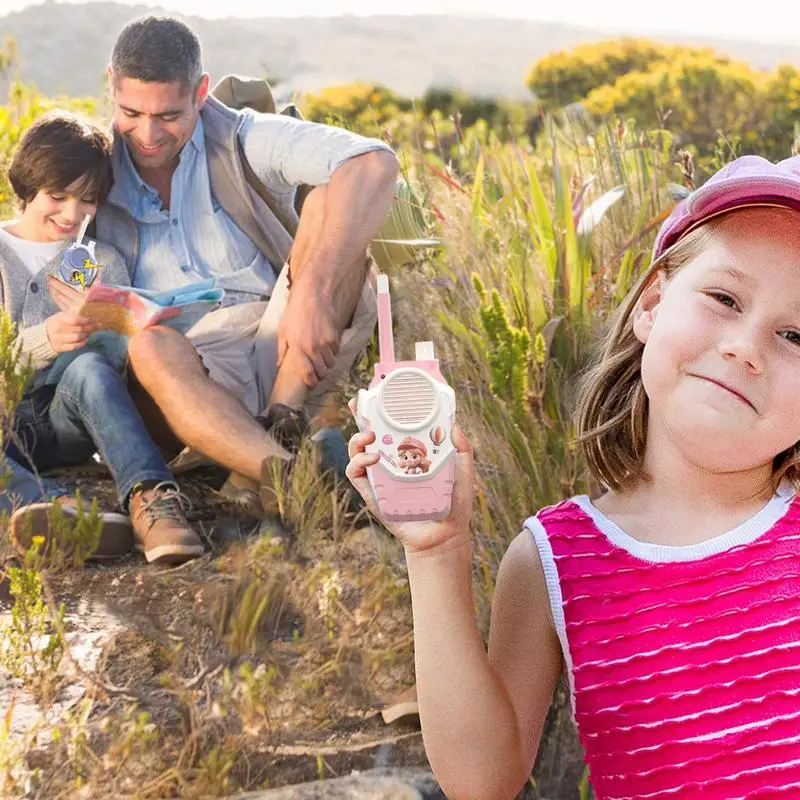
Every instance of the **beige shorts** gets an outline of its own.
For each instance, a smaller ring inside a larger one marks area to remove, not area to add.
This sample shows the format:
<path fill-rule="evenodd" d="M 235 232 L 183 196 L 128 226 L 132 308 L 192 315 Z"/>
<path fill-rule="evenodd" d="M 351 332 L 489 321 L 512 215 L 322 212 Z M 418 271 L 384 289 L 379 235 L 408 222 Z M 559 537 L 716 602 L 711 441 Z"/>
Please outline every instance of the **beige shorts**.
<path fill-rule="evenodd" d="M 254 415 L 263 411 L 267 405 L 277 373 L 278 330 L 288 299 L 288 266 L 283 266 L 269 301 L 246 303 L 219 309 L 204 316 L 185 334 L 195 347 L 212 380 L 227 389 Z M 376 293 L 368 279 L 365 284 L 350 327 L 344 331 L 335 366 L 310 394 L 306 406 L 311 416 L 320 405 L 323 395 L 334 388 L 339 378 L 347 372 L 372 337 L 377 319 Z"/>

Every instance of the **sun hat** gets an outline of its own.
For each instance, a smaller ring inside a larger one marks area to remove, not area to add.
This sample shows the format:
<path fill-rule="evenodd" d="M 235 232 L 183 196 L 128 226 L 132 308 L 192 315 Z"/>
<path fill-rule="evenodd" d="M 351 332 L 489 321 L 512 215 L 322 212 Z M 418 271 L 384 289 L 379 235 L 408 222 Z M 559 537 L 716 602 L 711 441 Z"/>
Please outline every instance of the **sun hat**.
<path fill-rule="evenodd" d="M 684 236 L 703 222 L 734 209 L 759 206 L 787 207 L 800 211 L 800 156 L 796 156 L 774 163 L 760 156 L 746 155 L 731 161 L 712 176 L 702 185 L 677 204 L 659 230 L 653 248 L 653 261 Z"/>

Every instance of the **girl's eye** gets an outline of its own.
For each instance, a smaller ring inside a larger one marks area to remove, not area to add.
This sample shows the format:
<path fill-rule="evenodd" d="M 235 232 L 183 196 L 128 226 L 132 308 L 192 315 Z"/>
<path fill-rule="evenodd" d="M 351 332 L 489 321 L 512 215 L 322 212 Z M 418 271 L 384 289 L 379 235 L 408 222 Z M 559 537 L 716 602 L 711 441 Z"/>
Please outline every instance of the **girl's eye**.
<path fill-rule="evenodd" d="M 49 193 L 49 195 L 53 200 L 60 201 L 65 199 L 65 195 L 58 193 Z"/>
<path fill-rule="evenodd" d="M 781 336 L 792 344 L 800 346 L 800 331 L 794 330 L 788 330 L 780 333 Z"/>
<path fill-rule="evenodd" d="M 729 295 L 723 292 L 710 292 L 709 295 L 722 305 L 732 308 L 736 308 L 737 306 L 736 301 Z"/>

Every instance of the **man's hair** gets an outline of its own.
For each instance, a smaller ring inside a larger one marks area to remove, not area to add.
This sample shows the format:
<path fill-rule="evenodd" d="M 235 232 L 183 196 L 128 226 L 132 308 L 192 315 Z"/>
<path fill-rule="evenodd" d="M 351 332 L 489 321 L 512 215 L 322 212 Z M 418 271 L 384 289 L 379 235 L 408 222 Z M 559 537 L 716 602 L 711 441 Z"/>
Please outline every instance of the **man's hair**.
<path fill-rule="evenodd" d="M 171 16 L 146 15 L 129 22 L 122 30 L 117 38 L 111 54 L 111 65 L 115 82 L 126 77 L 145 82 L 160 83 L 180 82 L 182 91 L 197 89 L 203 72 L 200 43 L 196 35 L 186 24 Z"/>
<path fill-rule="evenodd" d="M 643 462 L 645 452 L 649 406 L 641 375 L 641 363 L 644 346 L 633 332 L 633 316 L 642 294 L 661 271 L 668 279 L 710 245 L 719 231 L 736 226 L 739 214 L 765 213 L 765 209 L 741 209 L 709 220 L 685 235 L 653 262 L 626 297 L 618 311 L 611 329 L 601 343 L 595 365 L 585 375 L 579 390 L 577 416 L 578 440 L 593 476 L 605 487 L 618 491 L 648 479 Z M 773 482 L 776 487 L 785 478 L 796 487 L 800 489 L 800 443 L 796 443 L 773 460 Z M 769 213 L 787 215 L 797 218 L 797 212 L 783 208 L 770 208 Z"/>
<path fill-rule="evenodd" d="M 72 113 L 55 109 L 46 113 L 37 119 L 25 133 L 12 159 L 8 172 L 8 179 L 23 208 L 42 190 L 52 193 L 64 191 L 74 183 L 81 180 L 75 195 L 89 197 L 99 205 L 105 201 L 114 183 L 111 156 L 111 138 L 101 127 Z"/>

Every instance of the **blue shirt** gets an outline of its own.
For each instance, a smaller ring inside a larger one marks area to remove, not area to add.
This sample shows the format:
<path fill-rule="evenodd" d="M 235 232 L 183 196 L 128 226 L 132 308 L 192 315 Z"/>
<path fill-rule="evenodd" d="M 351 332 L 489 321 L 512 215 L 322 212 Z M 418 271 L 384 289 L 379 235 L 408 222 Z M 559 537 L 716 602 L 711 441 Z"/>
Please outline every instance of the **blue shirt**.
<path fill-rule="evenodd" d="M 133 269 L 132 285 L 148 289 L 165 290 L 213 277 L 225 289 L 229 300 L 252 299 L 269 295 L 281 265 L 272 265 L 218 204 L 211 192 L 202 120 L 198 119 L 193 134 L 180 153 L 178 166 L 172 177 L 170 210 L 164 209 L 157 191 L 143 180 L 135 168 L 127 147 L 123 146 L 121 174 L 117 175 L 110 199 L 127 209 L 136 222 L 140 238 L 139 258 Z M 327 183 L 335 170 L 348 159 L 374 150 L 392 150 L 381 141 L 360 136 L 344 129 L 297 120 L 289 116 L 248 114 L 241 133 L 244 152 L 256 175 L 274 193 L 292 199 L 299 184 L 319 185 Z"/>

